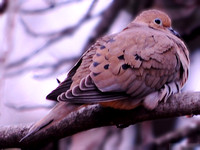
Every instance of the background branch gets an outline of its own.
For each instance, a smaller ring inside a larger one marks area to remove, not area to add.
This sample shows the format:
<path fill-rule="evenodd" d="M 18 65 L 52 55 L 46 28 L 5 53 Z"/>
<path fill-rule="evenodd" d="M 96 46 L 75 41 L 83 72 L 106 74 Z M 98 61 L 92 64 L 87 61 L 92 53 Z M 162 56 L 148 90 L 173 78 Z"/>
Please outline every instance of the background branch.
<path fill-rule="evenodd" d="M 88 40 L 88 41 L 83 49 L 85 52 L 96 40 L 96 39 L 102 36 L 107 32 L 114 21 L 118 15 L 121 10 L 127 5 L 127 1 L 121 0 L 116 0 L 111 3 L 111 4 L 106 10 L 102 12 L 101 16 L 101 20 L 95 28 L 93 33 Z"/>
<path fill-rule="evenodd" d="M 28 9 L 22 9 L 21 8 L 20 13 L 27 14 L 38 14 L 46 12 L 52 10 L 53 8 L 62 7 L 63 5 L 67 5 L 73 3 L 81 2 L 83 0 L 66 0 L 64 1 L 58 2 L 48 3 L 48 6 L 44 8 L 30 10 Z"/>
<path fill-rule="evenodd" d="M 51 46 L 62 39 L 66 36 L 70 36 L 71 35 L 84 23 L 93 17 L 97 17 L 96 16 L 92 16 L 91 13 L 94 8 L 96 4 L 97 0 L 93 0 L 93 1 L 86 13 L 79 22 L 75 25 L 68 27 L 65 28 L 60 31 L 56 32 L 48 33 L 36 33 L 30 29 L 23 19 L 21 17 L 20 20 L 21 22 L 24 27 L 25 31 L 31 35 L 35 37 L 40 36 L 48 37 L 48 38 L 45 43 L 38 48 L 33 51 L 25 56 L 21 58 L 20 59 L 10 63 L 6 65 L 7 70 L 8 69 L 21 65 L 26 62 L 28 61 L 37 55 L 42 52 L 47 48 Z"/>
<path fill-rule="evenodd" d="M 135 124 L 143 121 L 150 120 L 160 119 L 172 117 L 176 117 L 186 115 L 194 115 L 200 113 L 200 92 L 196 92 L 192 93 L 186 92 L 188 93 L 176 94 L 168 99 L 167 103 L 161 102 L 155 110 L 151 111 L 141 107 L 129 111 L 110 109 L 112 108 L 104 108 L 98 105 L 93 105 L 87 106 L 77 111 L 72 113 L 59 122 L 52 126 L 51 128 L 43 130 L 28 138 L 21 142 L 19 142 L 21 138 L 27 134 L 30 127 L 30 125 L 12 126 L 4 126 L 0 127 L 0 148 L 11 147 L 32 147 L 36 145 L 38 146 L 42 144 L 68 136 L 72 135 L 76 133 L 90 129 L 104 126 L 117 125 L 122 125 L 120 124 L 126 125 Z"/>
<path fill-rule="evenodd" d="M 197 124 L 188 125 L 179 129 L 176 130 L 168 133 L 162 136 L 155 139 L 150 142 L 150 144 L 155 145 L 164 145 L 164 144 L 177 142 L 183 139 L 184 138 L 188 137 L 195 134 L 199 134 L 200 130 L 200 122 L 199 121 L 195 123 Z"/>
<path fill-rule="evenodd" d="M 49 69 L 48 73 L 41 75 L 38 76 L 34 75 L 34 78 L 46 78 L 50 76 L 58 70 L 61 66 L 66 64 L 69 63 L 73 64 L 80 58 L 78 57 L 72 57 L 68 58 L 65 58 L 57 60 L 57 62 L 53 63 L 47 62 L 43 64 L 37 65 L 30 65 L 26 67 L 20 68 L 16 71 L 10 72 L 5 73 L 6 78 L 7 77 L 10 77 L 22 74 L 22 73 L 33 70 L 44 69 Z"/>

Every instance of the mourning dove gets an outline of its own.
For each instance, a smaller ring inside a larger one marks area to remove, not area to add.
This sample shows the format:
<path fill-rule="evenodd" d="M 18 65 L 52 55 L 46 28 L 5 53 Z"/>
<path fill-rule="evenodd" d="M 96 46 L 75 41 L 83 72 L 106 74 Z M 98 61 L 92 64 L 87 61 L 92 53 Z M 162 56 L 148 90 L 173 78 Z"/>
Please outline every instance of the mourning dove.
<path fill-rule="evenodd" d="M 67 78 L 53 91 L 47 96 L 47 99 L 58 101 L 57 105 L 53 109 L 44 119 L 34 125 L 30 130 L 29 135 L 45 127 L 45 128 L 49 126 L 53 123 L 60 120 L 72 111 L 76 110 L 83 104 L 88 104 L 86 105 L 97 103 L 105 107 L 111 107 L 117 109 L 131 110 L 139 105 L 143 105 L 149 109 L 153 109 L 157 106 L 159 101 L 163 100 L 166 101 L 169 96 L 180 91 L 188 78 L 189 62 L 189 53 L 185 45 L 176 31 L 171 28 L 171 20 L 166 13 L 156 10 L 147 10 L 138 15 L 127 27 L 117 34 L 109 35 L 101 38 L 85 52 L 76 64 L 69 72 Z"/>

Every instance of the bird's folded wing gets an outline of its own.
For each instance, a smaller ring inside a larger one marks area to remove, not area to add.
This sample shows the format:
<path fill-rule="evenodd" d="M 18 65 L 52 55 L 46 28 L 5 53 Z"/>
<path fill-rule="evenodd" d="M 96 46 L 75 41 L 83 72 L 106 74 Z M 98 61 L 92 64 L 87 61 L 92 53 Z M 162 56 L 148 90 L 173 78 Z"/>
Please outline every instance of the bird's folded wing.
<path fill-rule="evenodd" d="M 180 69 L 182 66 L 179 56 L 175 49 L 179 48 L 176 43 L 175 43 L 167 36 L 164 33 L 155 31 L 150 28 L 144 28 L 136 26 L 135 28 L 127 28 L 119 34 L 105 37 L 96 42 L 83 56 L 79 64 L 73 71 L 75 72 L 72 77 L 66 79 L 58 88 L 59 89 L 65 88 L 64 92 L 59 95 L 58 99 L 75 103 L 92 103 L 126 99 L 130 97 L 133 99 L 141 99 L 149 94 L 162 88 L 165 84 L 178 81 L 181 75 Z M 64 85 L 68 80 L 72 81 L 71 84 L 70 89 L 66 89 Z"/>
<path fill-rule="evenodd" d="M 57 101 L 57 97 L 64 92 L 66 92 L 69 88 L 70 90 L 70 87 L 73 81 L 72 82 L 72 78 L 76 72 L 77 69 L 80 65 L 82 60 L 81 58 L 69 72 L 66 79 L 61 83 L 60 84 L 58 87 L 45 97 L 47 98 L 45 99 L 53 100 Z"/>
<path fill-rule="evenodd" d="M 66 79 L 61 83 L 60 83 L 58 87 L 45 97 L 50 100 L 58 100 L 58 96 L 59 96 L 59 100 L 66 100 L 66 98 L 64 95 L 68 90 L 72 89 L 77 92 L 77 91 L 79 88 L 79 86 L 78 86 L 82 79 L 82 83 L 84 83 L 86 76 L 91 72 L 89 68 L 89 67 L 93 60 L 92 59 L 98 47 L 103 43 L 112 41 L 112 39 L 115 35 L 114 34 L 112 35 L 106 36 L 102 38 L 101 38 L 85 52 L 79 60 L 69 72 Z M 90 95 L 90 97 L 87 101 L 91 101 L 92 97 L 91 93 L 96 94 L 96 98 L 101 97 L 101 99 L 103 98 L 110 97 L 116 95 L 117 98 L 116 99 L 124 97 L 124 93 L 107 93 L 104 95 L 102 95 L 102 92 L 98 90 L 98 88 L 89 80 L 86 81 L 91 83 L 86 83 L 92 85 L 92 88 L 87 88 L 87 92 L 82 92 L 82 94 L 86 95 Z M 80 99 L 81 94 L 81 92 L 79 97 Z"/>

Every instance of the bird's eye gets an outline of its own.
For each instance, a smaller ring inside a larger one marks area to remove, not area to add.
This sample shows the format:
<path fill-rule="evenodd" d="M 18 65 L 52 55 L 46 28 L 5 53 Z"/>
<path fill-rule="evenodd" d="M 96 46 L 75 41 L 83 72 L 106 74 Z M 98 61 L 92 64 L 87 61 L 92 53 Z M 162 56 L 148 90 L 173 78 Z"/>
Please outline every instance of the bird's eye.
<path fill-rule="evenodd" d="M 153 21 L 157 24 L 160 25 L 162 25 L 162 23 L 161 19 L 157 18 Z"/>

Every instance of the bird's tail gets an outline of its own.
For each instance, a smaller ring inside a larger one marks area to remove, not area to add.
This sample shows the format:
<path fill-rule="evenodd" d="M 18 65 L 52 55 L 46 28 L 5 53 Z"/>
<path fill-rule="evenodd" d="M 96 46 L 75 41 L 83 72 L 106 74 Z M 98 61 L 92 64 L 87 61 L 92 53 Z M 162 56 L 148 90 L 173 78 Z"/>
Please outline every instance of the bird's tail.
<path fill-rule="evenodd" d="M 64 102 L 61 102 L 57 103 L 55 107 L 42 119 L 34 124 L 30 129 L 27 135 L 23 137 L 20 141 L 20 142 L 24 140 L 26 138 L 34 134 L 39 131 L 44 129 L 49 128 L 57 122 L 61 120 L 65 117 L 70 113 L 74 111 L 80 107 L 80 105 L 75 105 L 70 103 Z"/>

